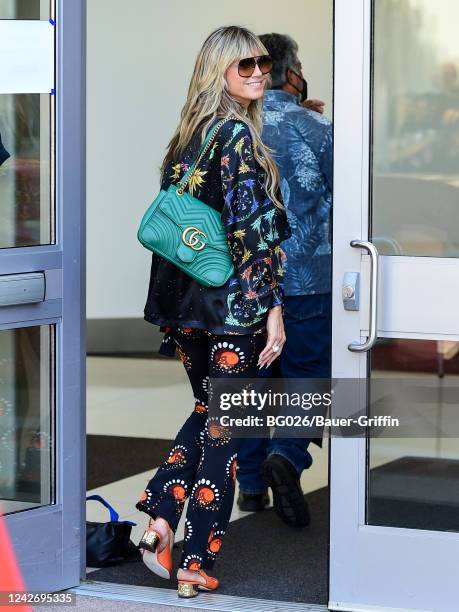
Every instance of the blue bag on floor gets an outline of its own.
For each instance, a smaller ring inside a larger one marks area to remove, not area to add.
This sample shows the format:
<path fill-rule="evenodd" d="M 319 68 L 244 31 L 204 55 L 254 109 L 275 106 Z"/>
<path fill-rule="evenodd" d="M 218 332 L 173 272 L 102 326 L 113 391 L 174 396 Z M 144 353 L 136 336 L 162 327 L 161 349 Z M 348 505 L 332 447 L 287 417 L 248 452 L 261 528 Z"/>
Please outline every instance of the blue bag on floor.
<path fill-rule="evenodd" d="M 123 561 L 128 557 L 137 552 L 140 556 L 138 549 L 130 539 L 131 528 L 137 524 L 131 521 L 119 521 L 119 515 L 109 503 L 99 495 L 90 495 L 85 500 L 96 500 L 103 504 L 110 512 L 110 521 L 105 523 L 86 521 L 86 565 L 94 567 L 103 567 L 113 565 Z"/>

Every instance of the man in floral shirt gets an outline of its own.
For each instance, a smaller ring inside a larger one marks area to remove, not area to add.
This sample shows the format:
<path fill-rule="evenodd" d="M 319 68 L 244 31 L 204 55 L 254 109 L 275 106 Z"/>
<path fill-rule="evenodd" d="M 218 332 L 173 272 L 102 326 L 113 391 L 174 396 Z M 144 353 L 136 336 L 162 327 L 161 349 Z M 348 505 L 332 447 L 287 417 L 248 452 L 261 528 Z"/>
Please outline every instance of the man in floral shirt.
<path fill-rule="evenodd" d="M 269 375 L 290 378 L 329 378 L 331 373 L 331 224 L 332 188 L 332 124 L 322 115 L 324 102 L 307 99 L 307 84 L 302 75 L 302 66 L 297 56 L 298 46 L 288 35 L 267 34 L 260 37 L 273 59 L 272 80 L 271 89 L 265 94 L 263 140 L 271 148 L 281 176 L 281 190 L 292 232 L 292 236 L 281 244 L 288 258 L 284 266 L 284 321 L 287 340 L 280 358 L 274 362 Z M 306 526 L 309 522 L 309 512 L 299 481 L 302 471 L 312 465 L 312 458 L 307 449 L 311 440 L 302 438 L 241 439 L 238 454 L 238 478 L 240 486 L 239 505 L 242 510 L 261 511 L 268 502 L 267 485 L 272 488 L 275 510 L 283 521 L 293 526 Z M 315 443 L 322 447 L 322 439 L 314 439 Z"/>

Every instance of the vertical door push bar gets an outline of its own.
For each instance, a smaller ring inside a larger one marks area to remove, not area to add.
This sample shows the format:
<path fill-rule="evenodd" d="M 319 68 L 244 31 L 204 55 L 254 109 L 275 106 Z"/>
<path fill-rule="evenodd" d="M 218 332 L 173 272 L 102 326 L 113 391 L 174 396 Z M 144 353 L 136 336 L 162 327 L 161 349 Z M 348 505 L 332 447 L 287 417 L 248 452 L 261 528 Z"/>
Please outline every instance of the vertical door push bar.
<path fill-rule="evenodd" d="M 355 352 L 365 352 L 371 349 L 374 345 L 377 339 L 377 295 L 379 268 L 378 252 L 373 243 L 359 240 L 353 240 L 349 243 L 352 247 L 365 249 L 369 253 L 371 265 L 370 270 L 370 302 L 369 331 L 369 335 L 366 341 L 362 344 L 354 342 L 348 345 L 348 350 Z"/>

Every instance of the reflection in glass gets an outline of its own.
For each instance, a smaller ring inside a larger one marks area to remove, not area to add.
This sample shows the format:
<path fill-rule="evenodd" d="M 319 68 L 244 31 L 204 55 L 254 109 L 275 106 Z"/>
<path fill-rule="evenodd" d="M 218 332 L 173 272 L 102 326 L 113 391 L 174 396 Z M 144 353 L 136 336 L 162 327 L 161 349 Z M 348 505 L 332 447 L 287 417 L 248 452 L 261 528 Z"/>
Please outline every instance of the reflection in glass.
<path fill-rule="evenodd" d="M 54 441 L 53 426 L 54 410 L 53 406 L 54 390 L 54 326 L 43 326 L 3 330 L 0 331 L 0 504 L 5 513 L 9 513 L 53 503 L 54 489 Z"/>
<path fill-rule="evenodd" d="M 367 520 L 368 524 L 441 531 L 459 531 L 459 445 L 456 437 L 441 437 L 419 438 L 374 437 L 368 440 Z M 429 396 L 423 397 L 423 407 L 427 409 L 438 428 L 442 430 L 442 417 L 446 410 L 456 410 L 455 397 L 459 383 L 459 342 L 447 341 L 381 338 L 371 352 L 371 379 L 407 379 L 420 378 L 423 385 L 429 388 Z"/>
<path fill-rule="evenodd" d="M 455 0 L 374 0 L 374 33 L 372 155 L 372 240 L 382 254 L 441 257 L 459 257 L 459 38 L 456 33 L 459 20 L 459 3 Z"/>
<path fill-rule="evenodd" d="M 0 96 L 0 135 L 2 143 L 0 147 L 0 248 L 48 244 L 54 241 L 51 181 L 51 140 L 50 113 L 52 96 L 45 94 L 5 94 Z"/>
<path fill-rule="evenodd" d="M 20 19 L 24 20 L 28 19 L 45 20 L 49 18 L 50 14 L 50 4 L 51 0 L 0 0 L 0 19 Z"/>

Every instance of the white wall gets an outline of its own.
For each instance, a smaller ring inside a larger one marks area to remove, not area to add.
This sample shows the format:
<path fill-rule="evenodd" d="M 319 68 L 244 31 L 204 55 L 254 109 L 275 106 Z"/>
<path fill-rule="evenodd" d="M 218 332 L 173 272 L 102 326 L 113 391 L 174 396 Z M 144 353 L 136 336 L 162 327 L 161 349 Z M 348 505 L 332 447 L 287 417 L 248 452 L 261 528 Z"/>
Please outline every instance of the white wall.
<path fill-rule="evenodd" d="M 331 116 L 332 88 L 332 0 L 288 0 L 284 2 L 269 0 L 234 0 L 230 2 L 167 0 L 88 0 L 87 93 L 87 282 L 87 318 L 113 318 L 142 317 L 148 284 L 150 255 L 136 240 L 136 231 L 142 215 L 159 190 L 159 167 L 168 141 L 178 121 L 197 52 L 206 36 L 217 26 L 234 24 L 246 26 L 258 33 L 275 32 L 291 34 L 300 46 L 299 56 L 309 85 L 309 97 L 322 98 L 326 103 L 326 114 Z"/>

